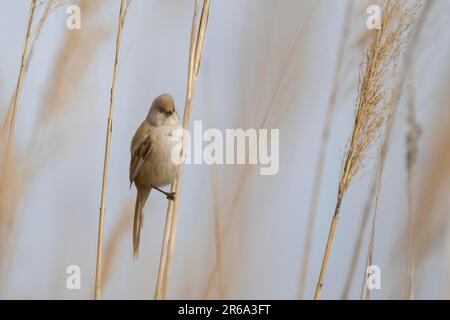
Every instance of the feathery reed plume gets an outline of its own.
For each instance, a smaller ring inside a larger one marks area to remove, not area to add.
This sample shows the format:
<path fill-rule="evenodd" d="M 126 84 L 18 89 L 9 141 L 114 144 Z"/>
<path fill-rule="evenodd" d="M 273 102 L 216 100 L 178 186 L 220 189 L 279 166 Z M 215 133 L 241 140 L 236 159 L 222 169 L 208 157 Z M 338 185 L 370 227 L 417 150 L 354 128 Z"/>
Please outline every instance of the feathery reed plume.
<path fill-rule="evenodd" d="M 407 169 L 407 181 L 408 215 L 407 249 L 406 278 L 405 299 L 413 300 L 414 298 L 414 251 L 413 241 L 414 237 L 414 205 L 413 192 L 415 169 L 415 165 L 417 157 L 418 141 L 421 133 L 421 129 L 416 120 L 415 103 L 414 90 L 411 85 L 409 92 L 409 96 L 410 100 L 408 106 L 408 125 L 407 146 L 408 148 L 406 157 Z"/>
<path fill-rule="evenodd" d="M 310 206 L 308 213 L 305 241 L 301 269 L 302 269 L 300 279 L 300 291 L 299 298 L 304 299 L 309 268 L 309 262 L 313 238 L 319 198 L 326 156 L 326 150 L 328 143 L 333 115 L 334 113 L 339 85 L 339 80 L 343 63 L 346 46 L 348 40 L 349 30 L 352 19 L 354 0 L 348 0 L 347 2 L 346 15 L 344 19 L 344 24 L 341 33 L 341 45 L 335 67 L 334 75 L 333 88 L 328 101 L 324 125 L 321 138 L 319 150 L 319 154 L 315 171 L 314 176 Z"/>
<path fill-rule="evenodd" d="M 360 251 L 364 235 L 375 198 L 377 189 L 377 180 L 375 179 L 372 183 L 371 191 L 369 194 L 359 229 L 357 240 L 354 248 L 350 267 L 348 272 L 342 297 L 344 299 L 348 299 L 350 291 L 353 281 L 358 260 L 359 260 Z M 431 8 L 432 1 L 426 1 L 423 9 L 417 23 L 416 30 L 406 50 L 404 68 L 399 87 L 402 88 L 407 77 L 411 66 L 418 38 L 426 16 Z M 393 118 L 388 124 L 387 133 L 391 132 L 390 131 L 389 127 L 393 125 Z M 389 134 L 386 133 L 385 139 L 389 140 Z M 380 156 L 379 161 L 385 161 L 385 158 L 381 157 Z M 378 170 L 378 176 L 380 173 Z"/>
<path fill-rule="evenodd" d="M 321 1 L 317 0 L 308 14 L 305 20 L 300 27 L 296 37 L 289 49 L 288 53 L 284 59 L 276 84 L 263 118 L 261 122 L 258 124 L 259 128 L 270 128 L 270 126 L 276 117 L 277 113 L 275 107 L 279 107 L 279 113 L 283 110 L 277 102 L 284 91 L 284 86 L 282 86 L 286 74 L 295 57 L 294 53 L 301 40 L 304 33 Z M 252 166 L 248 165 L 245 165 L 240 174 L 236 186 L 235 191 L 230 202 L 231 204 L 228 215 L 228 219 L 224 225 L 222 233 L 222 243 L 229 237 L 228 236 L 237 213 L 237 208 L 241 198 L 247 180 L 250 175 Z M 219 263 L 216 259 L 208 279 L 207 286 L 204 293 L 204 297 L 208 297 L 219 268 Z M 254 148 L 253 144 L 250 148 Z"/>
<path fill-rule="evenodd" d="M 101 203 L 99 218 L 99 224 L 97 250 L 96 272 L 95 289 L 95 299 L 97 300 L 101 299 L 102 291 L 102 264 L 103 242 L 104 221 L 106 198 L 107 181 L 109 166 L 110 151 L 112 130 L 112 121 L 115 98 L 116 90 L 116 84 L 118 72 L 119 54 L 121 42 L 121 36 L 128 8 L 131 0 L 121 0 L 116 39 L 116 43 L 114 69 L 110 97 L 109 112 L 107 126 L 103 172 L 102 182 Z"/>
<path fill-rule="evenodd" d="M 393 111 L 387 122 L 387 126 L 383 141 L 379 159 L 375 183 L 375 192 L 373 195 L 375 202 L 369 243 L 365 269 L 367 271 L 368 266 L 372 265 L 374 252 L 376 227 L 380 201 L 381 186 L 383 178 L 384 168 L 387 154 L 389 147 L 390 141 L 397 109 L 400 97 L 400 93 L 394 98 L 393 105 Z M 424 21 L 432 5 L 431 1 L 427 1 L 417 21 L 416 28 L 411 40 L 408 44 L 404 57 L 404 62 L 402 71 L 397 89 L 399 93 L 403 91 L 404 83 L 408 76 L 410 68 L 412 64 L 415 50 L 419 36 L 423 26 Z M 404 21 L 399 21 L 404 25 L 403 34 L 407 33 L 415 22 L 416 12 L 423 2 L 417 0 L 414 5 L 408 8 L 404 7 L 405 13 L 403 16 Z M 364 280 L 362 284 L 361 295 L 361 299 L 369 299 L 370 293 L 366 285 L 366 274 L 364 274 Z M 403 40 L 404 42 L 409 36 L 405 36 Z"/>
<path fill-rule="evenodd" d="M 325 275 L 342 203 L 344 196 L 352 180 L 361 168 L 370 148 L 379 137 L 382 129 L 391 115 L 398 95 L 397 66 L 397 60 L 400 54 L 406 30 L 413 11 L 407 7 L 405 1 L 388 1 L 383 1 L 382 10 L 381 28 L 374 30 L 363 60 L 357 100 L 357 108 L 352 135 L 347 151 L 338 189 L 335 210 L 332 219 L 321 268 L 315 292 L 314 299 L 320 299 L 324 283 Z"/>
<path fill-rule="evenodd" d="M 194 13 L 192 21 L 188 73 L 187 88 L 183 124 L 184 133 L 182 140 L 183 145 L 182 154 L 185 155 L 187 138 L 185 132 L 189 127 L 196 84 L 199 72 L 201 59 L 204 43 L 210 8 L 210 0 L 204 0 L 199 23 L 197 26 L 198 4 L 198 0 L 194 0 Z M 174 201 L 169 201 L 167 212 L 163 243 L 162 245 L 160 263 L 155 294 L 155 299 L 164 299 L 166 295 L 167 284 L 168 284 L 175 241 L 177 221 L 178 217 L 182 178 L 184 170 L 184 163 L 179 165 L 177 176 L 171 187 L 171 192 L 175 192 L 176 196 Z"/>

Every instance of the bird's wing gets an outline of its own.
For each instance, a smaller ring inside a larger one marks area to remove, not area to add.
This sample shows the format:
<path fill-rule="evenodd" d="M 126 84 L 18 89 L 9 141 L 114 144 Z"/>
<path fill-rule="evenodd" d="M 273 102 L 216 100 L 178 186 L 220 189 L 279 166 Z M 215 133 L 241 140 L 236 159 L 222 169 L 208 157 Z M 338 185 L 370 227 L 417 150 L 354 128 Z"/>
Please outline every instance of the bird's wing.
<path fill-rule="evenodd" d="M 135 146 L 132 150 L 130 165 L 130 187 L 133 182 L 137 176 L 140 172 L 144 164 L 148 158 L 152 150 L 153 146 L 152 141 L 149 134 L 144 140 Z"/>

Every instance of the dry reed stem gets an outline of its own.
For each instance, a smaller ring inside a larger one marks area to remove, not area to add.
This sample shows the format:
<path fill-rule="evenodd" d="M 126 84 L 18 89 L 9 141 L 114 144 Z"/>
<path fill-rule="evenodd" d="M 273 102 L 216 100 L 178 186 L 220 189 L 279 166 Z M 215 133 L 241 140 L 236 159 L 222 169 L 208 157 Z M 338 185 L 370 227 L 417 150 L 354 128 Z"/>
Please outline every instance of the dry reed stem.
<path fill-rule="evenodd" d="M 258 128 L 264 128 L 269 127 L 276 114 L 273 110 L 276 106 L 281 107 L 276 103 L 277 100 L 283 92 L 282 82 L 294 57 L 294 52 L 302 37 L 314 13 L 321 1 L 317 0 L 308 14 L 306 21 L 302 24 L 296 37 L 289 50 L 287 55 L 284 59 L 276 84 L 264 116 Z M 237 212 L 237 208 L 241 198 L 245 184 L 249 177 L 252 166 L 248 165 L 245 165 L 238 178 L 234 194 L 230 202 L 231 204 L 228 215 L 228 219 L 223 229 L 221 242 L 224 243 L 228 237 Z M 216 259 L 208 279 L 207 286 L 204 293 L 204 296 L 208 297 L 219 267 L 218 262 Z M 255 146 L 249 146 L 253 148 Z"/>
<path fill-rule="evenodd" d="M 197 27 L 198 4 L 198 0 L 194 1 L 194 13 L 192 23 L 190 47 L 187 87 L 183 124 L 184 131 L 183 138 L 183 147 L 182 154 L 185 155 L 186 143 L 187 141 L 186 132 L 189 128 L 190 119 L 192 110 L 192 104 L 195 92 L 196 84 L 200 67 L 201 57 L 203 49 L 210 7 L 210 0 L 204 0 L 199 24 Z M 155 299 L 164 299 L 166 295 L 167 285 L 168 285 L 174 248 L 181 190 L 181 186 L 184 169 L 184 162 L 178 168 L 177 179 L 172 183 L 171 192 L 175 192 L 176 196 L 174 201 L 169 201 L 167 212 L 163 243 L 162 246 L 160 264 L 155 295 Z"/>
<path fill-rule="evenodd" d="M 10 156 L 11 150 L 13 143 L 17 111 L 20 101 L 21 94 L 27 61 L 28 57 L 31 32 L 36 6 L 36 0 L 32 0 L 31 3 L 30 12 L 24 46 L 22 54 L 21 63 L 19 71 L 19 74 L 15 91 L 11 106 L 11 112 L 7 112 L 11 115 L 8 118 L 6 144 L 6 148 L 4 154 L 1 179 L 0 186 L 0 203 L 2 200 L 4 192 L 5 182 L 7 179 L 8 167 L 10 163 Z"/>
<path fill-rule="evenodd" d="M 398 94 L 398 86 L 396 82 L 397 75 L 396 68 L 398 59 L 404 39 L 404 34 L 407 28 L 411 12 L 406 6 L 405 1 L 384 1 L 382 7 L 382 14 L 381 29 L 374 30 L 362 64 L 362 70 L 358 93 L 357 108 L 352 135 L 345 159 L 343 170 L 340 180 L 337 195 L 336 205 L 332 219 L 319 277 L 316 288 L 314 298 L 320 299 L 324 283 L 324 279 L 326 271 L 336 228 L 340 213 L 341 204 L 345 194 L 352 180 L 361 168 L 369 150 L 378 138 L 383 127 L 391 116 Z"/>
<path fill-rule="evenodd" d="M 33 31 L 33 22 L 35 9 L 41 4 L 32 4 L 24 51 L 22 57 L 22 63 L 17 86 L 21 88 L 22 84 L 19 85 L 19 82 L 23 82 L 23 78 L 28 70 L 34 51 L 35 46 L 40 35 L 45 22 L 50 14 L 56 9 L 64 4 L 68 0 L 49 0 L 42 15 L 34 29 L 34 35 L 32 35 Z M 7 136 L 7 145 L 4 155 L 7 156 L 11 150 L 9 144 L 14 139 L 13 135 L 15 124 L 15 115 L 19 102 L 20 96 L 16 87 L 16 89 L 11 99 L 6 117 L 2 122 L 0 133 L 0 140 L 1 142 L 6 134 Z M 3 168 L 5 171 L 8 160 L 7 159 L 2 159 L 3 163 Z M 2 185 L 0 188 L 0 195 L 3 188 Z M 3 178 L 4 171 L 2 175 Z"/>
<path fill-rule="evenodd" d="M 9 192 L 13 189 L 16 181 L 11 181 L 8 185 L 8 190 L 5 189 L 8 180 L 14 180 L 10 178 L 10 173 L 16 169 L 15 164 L 15 153 L 13 148 L 13 144 L 17 110 L 20 104 L 20 100 L 29 52 L 29 48 L 31 33 L 36 7 L 36 0 L 32 0 L 30 10 L 24 46 L 22 54 L 18 78 L 14 94 L 9 107 L 5 124 L 2 129 L 1 137 L 3 140 L 3 134 L 6 134 L 6 144 L 2 153 L 0 160 L 2 167 L 0 186 L 0 219 L 2 223 L 1 228 L 2 243 L 2 247 L 10 243 L 9 232 L 12 223 L 12 219 L 4 219 L 11 216 L 8 209 L 14 209 L 13 213 L 17 208 L 18 203 L 10 200 L 14 195 Z M 3 267 L 0 276 L 0 282 L 3 282 L 5 271 Z M 6 248 L 2 248 L 2 253 L 3 257 L 6 253 Z M 12 202 L 15 206 L 13 208 L 9 207 Z M 25 186 L 21 185 L 21 189 Z"/>
<path fill-rule="evenodd" d="M 36 43 L 39 38 L 45 22 L 50 14 L 55 10 L 66 3 L 69 0 L 49 0 L 41 17 L 38 22 L 32 36 L 30 33 L 30 39 L 31 39 L 28 52 L 28 56 L 25 61 L 24 74 L 27 72 L 34 53 Z M 7 130 L 8 124 L 11 120 L 12 108 L 15 95 L 14 93 L 9 104 L 9 106 L 6 118 L 2 122 L 0 133 L 0 140 L 2 140 L 6 134 Z M 39 4 L 35 7 L 37 7 L 41 4 Z"/>
<path fill-rule="evenodd" d="M 109 169 L 109 164 L 112 128 L 113 113 L 116 91 L 116 84 L 118 72 L 118 64 L 121 41 L 121 35 L 123 28 L 128 7 L 131 0 L 121 0 L 116 39 L 116 43 L 114 68 L 111 91 L 110 97 L 109 112 L 107 126 L 104 161 L 102 182 L 101 203 L 99 218 L 99 224 L 97 250 L 96 272 L 95 289 L 95 299 L 97 300 L 101 299 L 102 293 L 102 262 L 103 244 L 104 222 L 105 208 L 106 202 L 107 180 Z"/>
<path fill-rule="evenodd" d="M 309 263 L 314 232 L 318 204 L 322 181 L 326 156 L 326 150 L 329 139 L 332 120 L 336 104 L 337 96 L 339 85 L 339 80 L 343 63 L 345 50 L 348 39 L 350 25 L 352 20 L 351 18 L 353 13 L 354 0 L 348 0 L 344 22 L 341 33 L 341 45 L 335 67 L 333 84 L 333 88 L 328 103 L 325 118 L 324 126 L 322 132 L 319 150 L 319 154 L 314 176 L 310 206 L 307 217 L 307 224 L 304 249 L 302 260 L 300 282 L 300 291 L 299 298 L 304 299 L 309 268 Z"/>

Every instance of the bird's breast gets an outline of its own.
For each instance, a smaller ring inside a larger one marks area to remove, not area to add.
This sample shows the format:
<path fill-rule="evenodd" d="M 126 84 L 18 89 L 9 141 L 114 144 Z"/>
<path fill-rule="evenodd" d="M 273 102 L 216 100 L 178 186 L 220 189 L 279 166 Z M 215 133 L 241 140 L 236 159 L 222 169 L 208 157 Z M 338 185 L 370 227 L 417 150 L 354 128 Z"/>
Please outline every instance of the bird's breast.
<path fill-rule="evenodd" d="M 153 186 L 157 186 L 158 187 L 171 184 L 177 175 L 178 165 L 172 159 L 172 153 L 178 142 L 173 138 L 175 129 L 176 130 L 180 128 L 177 126 L 170 126 L 165 127 L 160 127 L 154 130 L 154 135 L 152 141 L 152 151 L 143 167 L 142 173 L 146 182 Z"/>

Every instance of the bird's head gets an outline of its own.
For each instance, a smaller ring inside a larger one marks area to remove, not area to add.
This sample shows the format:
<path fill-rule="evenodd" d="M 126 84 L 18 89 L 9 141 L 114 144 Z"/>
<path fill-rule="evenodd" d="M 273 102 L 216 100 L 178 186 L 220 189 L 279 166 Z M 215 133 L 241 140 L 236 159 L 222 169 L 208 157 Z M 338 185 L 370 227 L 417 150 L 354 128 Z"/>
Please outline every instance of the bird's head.
<path fill-rule="evenodd" d="M 153 102 L 151 106 L 148 114 L 147 119 L 153 125 L 158 126 L 164 124 L 168 121 L 174 120 L 178 120 L 178 116 L 175 109 L 175 104 L 174 100 L 171 95 L 167 94 L 162 94 L 156 98 Z"/>

